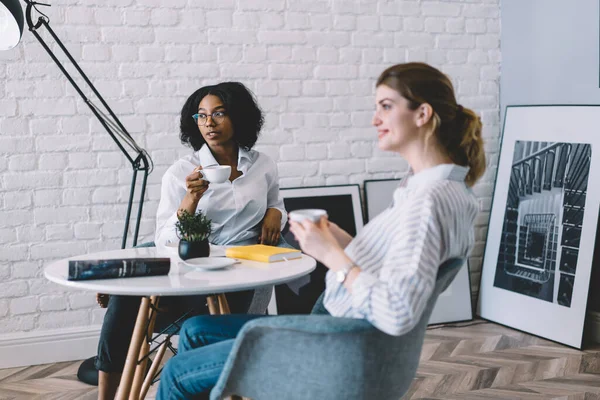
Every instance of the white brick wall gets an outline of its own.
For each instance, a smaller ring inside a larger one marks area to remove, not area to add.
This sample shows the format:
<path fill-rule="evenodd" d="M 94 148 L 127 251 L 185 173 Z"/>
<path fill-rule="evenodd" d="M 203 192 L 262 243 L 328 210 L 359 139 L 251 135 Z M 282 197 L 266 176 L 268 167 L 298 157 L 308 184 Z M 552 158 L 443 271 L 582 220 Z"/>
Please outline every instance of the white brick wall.
<path fill-rule="evenodd" d="M 149 151 L 157 165 L 149 180 L 141 241 L 151 238 L 162 173 L 177 157 L 189 151 L 178 143 L 178 114 L 186 97 L 199 86 L 224 80 L 240 80 L 253 89 L 266 113 L 266 127 L 256 148 L 270 154 L 279 164 L 282 186 L 360 183 L 365 179 L 397 177 L 407 170 L 406 162 L 377 150 L 375 132 L 370 126 L 375 78 L 387 65 L 405 61 L 427 61 L 452 75 L 461 103 L 482 113 L 491 167 L 482 182 L 475 189 L 482 202 L 476 230 L 477 244 L 471 263 L 474 286 L 478 281 L 498 148 L 499 124 L 498 90 L 500 57 L 499 0 L 170 0 L 56 0 L 47 11 L 56 32 L 138 142 Z M 102 314 L 94 304 L 94 294 L 68 291 L 43 279 L 43 269 L 51 260 L 87 252 L 119 248 L 131 172 L 125 159 L 32 35 L 26 30 L 21 45 L 0 55 L 0 333 L 50 329 L 100 323 Z"/>

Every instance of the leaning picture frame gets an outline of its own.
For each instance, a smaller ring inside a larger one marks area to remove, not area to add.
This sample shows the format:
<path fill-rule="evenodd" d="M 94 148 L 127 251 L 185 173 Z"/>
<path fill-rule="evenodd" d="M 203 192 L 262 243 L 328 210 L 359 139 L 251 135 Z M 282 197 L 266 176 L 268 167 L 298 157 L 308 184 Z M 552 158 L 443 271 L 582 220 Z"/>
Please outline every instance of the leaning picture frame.
<path fill-rule="evenodd" d="M 592 183 L 600 181 L 600 136 L 593 133 L 600 122 L 600 106 L 588 105 L 534 105 L 530 106 L 508 106 L 505 115 L 498 167 L 490 214 L 487 239 L 484 254 L 477 312 L 482 318 L 573 347 L 581 349 L 600 205 L 600 189 Z"/>
<path fill-rule="evenodd" d="M 467 261 L 459 271 L 449 287 L 440 295 L 433 310 L 429 320 L 429 325 L 436 324 L 469 321 L 473 319 L 473 307 L 471 291 L 470 270 Z M 392 202 L 394 193 L 402 179 L 378 179 L 364 181 L 365 202 L 366 214 L 366 222 L 370 221 L 390 206 Z"/>
<path fill-rule="evenodd" d="M 314 208 L 326 210 L 330 221 L 334 222 L 354 237 L 363 227 L 364 223 L 360 193 L 360 188 L 358 184 L 345 185 L 281 188 L 280 193 L 283 199 L 287 213 L 300 209 Z M 326 267 L 317 262 L 317 268 L 309 276 L 287 284 L 275 286 L 275 297 L 271 302 L 269 309 L 269 314 L 305 314 L 310 312 L 314 303 L 325 288 L 325 279 Z M 283 238 L 295 248 L 300 248 L 290 230 L 288 222 L 282 232 Z"/>

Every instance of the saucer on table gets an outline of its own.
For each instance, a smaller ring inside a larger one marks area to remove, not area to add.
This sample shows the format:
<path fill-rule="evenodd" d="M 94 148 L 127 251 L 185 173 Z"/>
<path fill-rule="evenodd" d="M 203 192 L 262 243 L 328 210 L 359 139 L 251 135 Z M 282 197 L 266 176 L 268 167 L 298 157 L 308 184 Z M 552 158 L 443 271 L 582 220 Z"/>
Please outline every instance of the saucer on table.
<path fill-rule="evenodd" d="M 199 269 L 211 270 L 224 268 L 233 265 L 238 261 L 236 259 L 220 257 L 202 257 L 200 258 L 194 258 L 181 261 L 187 266 Z"/>

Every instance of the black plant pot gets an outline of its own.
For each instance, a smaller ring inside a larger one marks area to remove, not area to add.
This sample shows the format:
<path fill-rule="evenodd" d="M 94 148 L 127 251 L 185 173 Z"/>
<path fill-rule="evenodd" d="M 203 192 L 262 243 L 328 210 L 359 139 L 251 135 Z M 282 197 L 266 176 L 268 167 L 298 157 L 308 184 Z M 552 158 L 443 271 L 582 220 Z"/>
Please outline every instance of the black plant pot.
<path fill-rule="evenodd" d="M 178 249 L 178 253 L 181 259 L 185 260 L 193 258 L 208 257 L 210 253 L 210 249 L 208 239 L 197 242 L 191 242 L 180 240 Z"/>

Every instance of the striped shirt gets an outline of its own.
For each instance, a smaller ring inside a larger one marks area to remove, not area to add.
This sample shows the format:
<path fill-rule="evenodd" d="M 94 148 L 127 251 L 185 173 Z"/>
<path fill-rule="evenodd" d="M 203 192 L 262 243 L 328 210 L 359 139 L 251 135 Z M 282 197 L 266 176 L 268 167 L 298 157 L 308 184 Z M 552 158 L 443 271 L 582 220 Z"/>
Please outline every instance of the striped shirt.
<path fill-rule="evenodd" d="M 478 202 L 464 181 L 469 168 L 450 164 L 444 164 L 410 175 L 404 179 L 394 193 L 392 205 L 369 223 L 345 249 L 346 255 L 362 269 L 352 284 L 352 291 L 347 290 L 344 285 L 337 282 L 333 270 L 327 272 L 324 305 L 333 316 L 366 319 L 383 332 L 393 335 L 400 335 L 409 331 L 417 324 L 434 289 L 438 267 L 449 258 L 458 257 L 467 258 L 474 242 L 473 223 L 478 210 Z"/>

